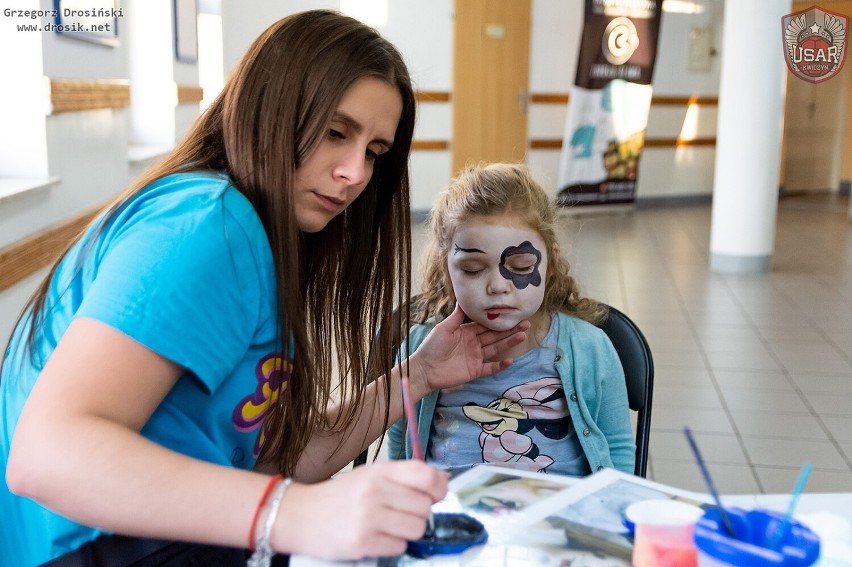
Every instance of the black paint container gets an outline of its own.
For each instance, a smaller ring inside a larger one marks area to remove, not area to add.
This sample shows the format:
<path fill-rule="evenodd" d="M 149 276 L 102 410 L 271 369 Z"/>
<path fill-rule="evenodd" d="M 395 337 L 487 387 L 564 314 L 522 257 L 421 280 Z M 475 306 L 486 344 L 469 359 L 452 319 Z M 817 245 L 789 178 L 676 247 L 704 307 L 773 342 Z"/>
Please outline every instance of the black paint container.
<path fill-rule="evenodd" d="M 482 523 L 467 514 L 455 513 L 438 513 L 433 515 L 434 523 L 434 532 L 425 534 L 421 539 L 409 542 L 406 551 L 408 555 L 418 558 L 424 558 L 436 555 L 458 554 L 473 546 L 483 544 L 487 541 L 488 535 Z"/>

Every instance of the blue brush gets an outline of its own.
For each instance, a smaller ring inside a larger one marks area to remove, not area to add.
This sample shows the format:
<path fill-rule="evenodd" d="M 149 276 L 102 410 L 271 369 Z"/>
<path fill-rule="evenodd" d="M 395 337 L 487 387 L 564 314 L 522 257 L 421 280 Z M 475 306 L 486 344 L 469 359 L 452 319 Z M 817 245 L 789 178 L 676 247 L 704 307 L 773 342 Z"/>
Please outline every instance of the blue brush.
<path fill-rule="evenodd" d="M 735 534 L 726 510 L 723 506 L 719 495 L 714 485 L 708 469 L 701 455 L 689 428 L 685 426 L 684 431 L 691 448 L 710 492 L 714 499 L 719 510 L 723 526 L 729 535 L 733 538 Z"/>
<path fill-rule="evenodd" d="M 799 474 L 792 494 L 791 499 L 783 519 L 778 526 L 771 542 L 770 549 L 775 549 L 783 536 L 786 529 L 792 518 L 793 512 L 800 496 L 803 491 L 812 469 L 811 462 L 805 462 Z"/>

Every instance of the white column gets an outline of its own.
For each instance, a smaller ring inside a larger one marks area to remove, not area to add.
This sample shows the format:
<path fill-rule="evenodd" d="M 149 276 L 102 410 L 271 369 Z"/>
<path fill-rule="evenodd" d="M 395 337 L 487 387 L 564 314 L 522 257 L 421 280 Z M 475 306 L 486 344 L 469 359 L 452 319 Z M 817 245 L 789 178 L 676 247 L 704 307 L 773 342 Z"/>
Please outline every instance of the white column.
<path fill-rule="evenodd" d="M 784 109 L 786 70 L 783 54 L 781 26 L 782 17 L 791 12 L 791 0 L 726 0 L 725 6 L 712 213 L 710 248 L 710 266 L 712 271 L 742 273 L 767 272 L 770 268 L 774 243 Z"/>
<path fill-rule="evenodd" d="M 172 2 L 168 0 L 123 0 L 127 15 L 125 31 L 129 62 L 129 75 L 131 92 L 130 129 L 131 144 L 143 155 L 168 151 L 175 145 L 175 108 L 177 103 L 174 70 L 175 60 Z"/>
<path fill-rule="evenodd" d="M 0 76 L 3 82 L 0 91 L 0 165 L 0 178 L 18 178 L 45 181 L 48 176 L 48 162 L 46 124 L 45 116 L 50 113 L 50 93 L 49 82 L 44 76 L 43 38 L 48 32 L 21 29 L 30 26 L 34 29 L 46 23 L 53 23 L 52 18 L 32 19 L 14 16 L 17 11 L 29 10 L 34 12 L 40 9 L 39 0 L 24 0 L 15 3 L 3 2 L 3 8 L 14 8 L 11 16 L 0 17 Z"/>

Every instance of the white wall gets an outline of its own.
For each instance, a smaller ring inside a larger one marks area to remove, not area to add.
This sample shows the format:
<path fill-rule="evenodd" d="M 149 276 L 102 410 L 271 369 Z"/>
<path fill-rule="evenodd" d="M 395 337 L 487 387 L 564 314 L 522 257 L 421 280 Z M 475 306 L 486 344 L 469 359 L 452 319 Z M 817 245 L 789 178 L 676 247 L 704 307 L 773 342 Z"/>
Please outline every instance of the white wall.
<path fill-rule="evenodd" d="M 127 68 L 121 44 L 124 21 L 120 18 L 118 22 L 119 46 L 112 47 L 76 39 L 66 34 L 44 32 L 40 34 L 42 39 L 44 72 L 45 76 L 55 78 L 78 79 L 114 79 L 127 77 Z M 39 0 L 41 10 L 54 10 L 54 0 Z M 92 7 L 99 6 L 93 2 Z"/>
<path fill-rule="evenodd" d="M 580 37 L 583 25 L 584 0 L 533 0 L 530 44 L 530 93 L 537 94 L 547 93 L 562 94 L 568 93 L 573 83 L 578 57 Z M 567 111 L 566 105 L 548 104 L 529 104 L 528 109 L 528 139 L 560 139 L 563 135 Z M 551 193 L 555 193 L 560 154 L 559 149 L 528 149 L 527 162 L 535 178 Z"/>
<path fill-rule="evenodd" d="M 125 188 L 142 170 L 128 159 L 131 136 L 128 109 L 105 109 L 50 114 L 47 83 L 50 79 L 129 80 L 133 63 L 128 54 L 129 32 L 126 19 L 132 16 L 126 9 L 124 18 L 119 20 L 118 44 L 113 46 L 92 43 L 51 32 L 17 32 L 13 21 L 3 21 L 2 40 L 5 54 L 0 71 L 15 87 L 0 96 L 0 183 L 18 182 L 25 176 L 29 182 L 48 182 L 38 189 L 0 197 L 0 249 L 105 203 Z M 23 303 L 38 283 L 37 274 L 0 293 L 0 344 L 4 344 Z M 198 105 L 173 105 L 166 112 L 171 113 L 171 137 L 181 136 L 198 115 Z M 195 63 L 177 63 L 169 72 L 168 82 L 194 85 L 199 82 Z M 53 10 L 53 0 L 19 0 L 13 3 L 4 1 L 2 5 L 22 9 Z M 163 48 L 173 54 L 173 37 L 168 20 L 164 35 L 147 37 L 147 42 L 164 42 Z M 21 131 L 9 126 L 20 118 L 23 114 L 29 128 L 27 137 L 11 133 Z M 35 110 L 29 102 L 31 98 L 41 101 Z M 15 61 L 28 61 L 24 67 L 10 65 Z M 13 105 L 6 105 L 10 95 L 18 97 Z M 35 23 L 54 23 L 50 17 Z M 43 155 L 43 165 L 32 157 Z M 171 6 L 170 0 L 157 0 Z M 23 52 L 14 58 L 8 54 Z M 25 165 L 16 170 L 15 164 Z"/>
<path fill-rule="evenodd" d="M 221 0 L 221 12 L 223 23 L 223 60 L 226 77 L 241 58 L 251 43 L 270 25 L 286 15 L 310 9 L 339 9 L 340 5 L 339 0 L 289 0 L 285 2 L 278 0 Z"/>
<path fill-rule="evenodd" d="M 452 91 L 453 19 L 453 0 L 394 0 L 388 4 L 388 22 L 379 31 L 399 49 L 409 69 L 415 89 L 422 91 Z M 340 0 L 309 1 L 302 0 L 283 3 L 273 0 L 222 0 L 224 66 L 226 76 L 231 72 L 251 43 L 265 28 L 286 15 L 308 9 L 324 9 L 340 10 Z M 413 210 L 425 211 L 431 208 L 435 195 L 449 181 L 451 159 L 450 150 L 414 152 L 411 158 L 412 184 L 411 201 Z M 450 140 L 452 133 L 452 108 L 450 103 L 425 103 L 418 106 L 415 138 L 423 140 Z"/>
<path fill-rule="evenodd" d="M 718 97 L 721 59 L 718 53 L 708 58 L 709 64 L 706 70 L 698 70 L 690 64 L 691 33 L 704 29 L 710 35 L 716 51 L 720 50 L 723 12 L 723 2 L 719 0 L 696 0 L 694 3 L 700 11 L 692 14 L 663 12 L 653 83 L 654 96 Z M 638 200 L 661 197 L 710 196 L 713 191 L 715 146 L 681 146 L 676 148 L 660 147 L 645 148 L 640 159 L 636 195 Z M 684 139 L 716 137 L 716 107 L 712 105 L 674 106 L 653 105 L 650 112 L 646 138 Z"/>
<path fill-rule="evenodd" d="M 452 90 L 453 60 L 453 0 L 432 0 L 425 2 L 418 0 L 396 0 L 389 3 L 388 24 L 379 31 L 396 45 L 408 65 L 415 90 L 447 92 Z M 430 150 L 414 152 L 410 160 L 411 174 L 411 205 L 413 210 L 422 212 L 430 210 L 436 195 L 448 182 L 451 172 L 451 150 Z M 452 103 L 419 103 L 414 139 L 425 140 L 450 140 L 452 136 Z"/>
<path fill-rule="evenodd" d="M 42 39 L 37 32 L 17 32 L 15 26 L 37 24 L 39 20 L 25 19 L 14 19 L 10 17 L 0 22 L 3 27 L 0 31 L 0 53 L 4 54 L 0 59 L 0 77 L 4 78 L 3 88 L 0 88 L 0 177 L 47 177 L 47 160 L 44 121 L 49 105 L 49 93 L 43 75 Z M 39 10 L 38 0 L 22 0 L 16 7 L 21 10 Z M 28 107 L 36 106 L 32 112 L 21 112 Z M 15 88 L 6 88 L 7 83 Z M 3 241 L 0 233 L 0 247 Z"/>
<path fill-rule="evenodd" d="M 718 51 L 721 47 L 723 12 L 724 4 L 722 0 L 692 0 L 699 12 L 688 14 L 667 11 L 663 12 L 653 84 L 655 93 L 669 96 L 686 95 L 718 96 L 721 59 L 720 54 L 710 57 L 709 68 L 705 71 L 694 70 L 691 66 L 689 60 L 691 41 L 690 34 L 701 29 L 709 30 L 714 47 Z"/>

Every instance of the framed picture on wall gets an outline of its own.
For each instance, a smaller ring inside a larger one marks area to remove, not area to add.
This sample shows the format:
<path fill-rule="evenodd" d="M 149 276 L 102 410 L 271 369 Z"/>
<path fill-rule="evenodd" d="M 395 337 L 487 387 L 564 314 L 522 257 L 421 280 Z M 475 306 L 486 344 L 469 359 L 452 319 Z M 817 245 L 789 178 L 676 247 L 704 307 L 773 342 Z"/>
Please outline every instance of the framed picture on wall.
<path fill-rule="evenodd" d="M 118 7 L 118 0 L 54 0 L 54 6 L 56 13 L 54 20 L 54 31 L 66 37 L 109 46 L 118 46 L 119 21 L 123 16 L 123 9 Z"/>
<path fill-rule="evenodd" d="M 196 62 L 198 57 L 197 26 L 197 16 L 198 12 L 196 0 L 173 0 L 174 14 L 175 56 L 178 61 L 187 62 Z"/>

